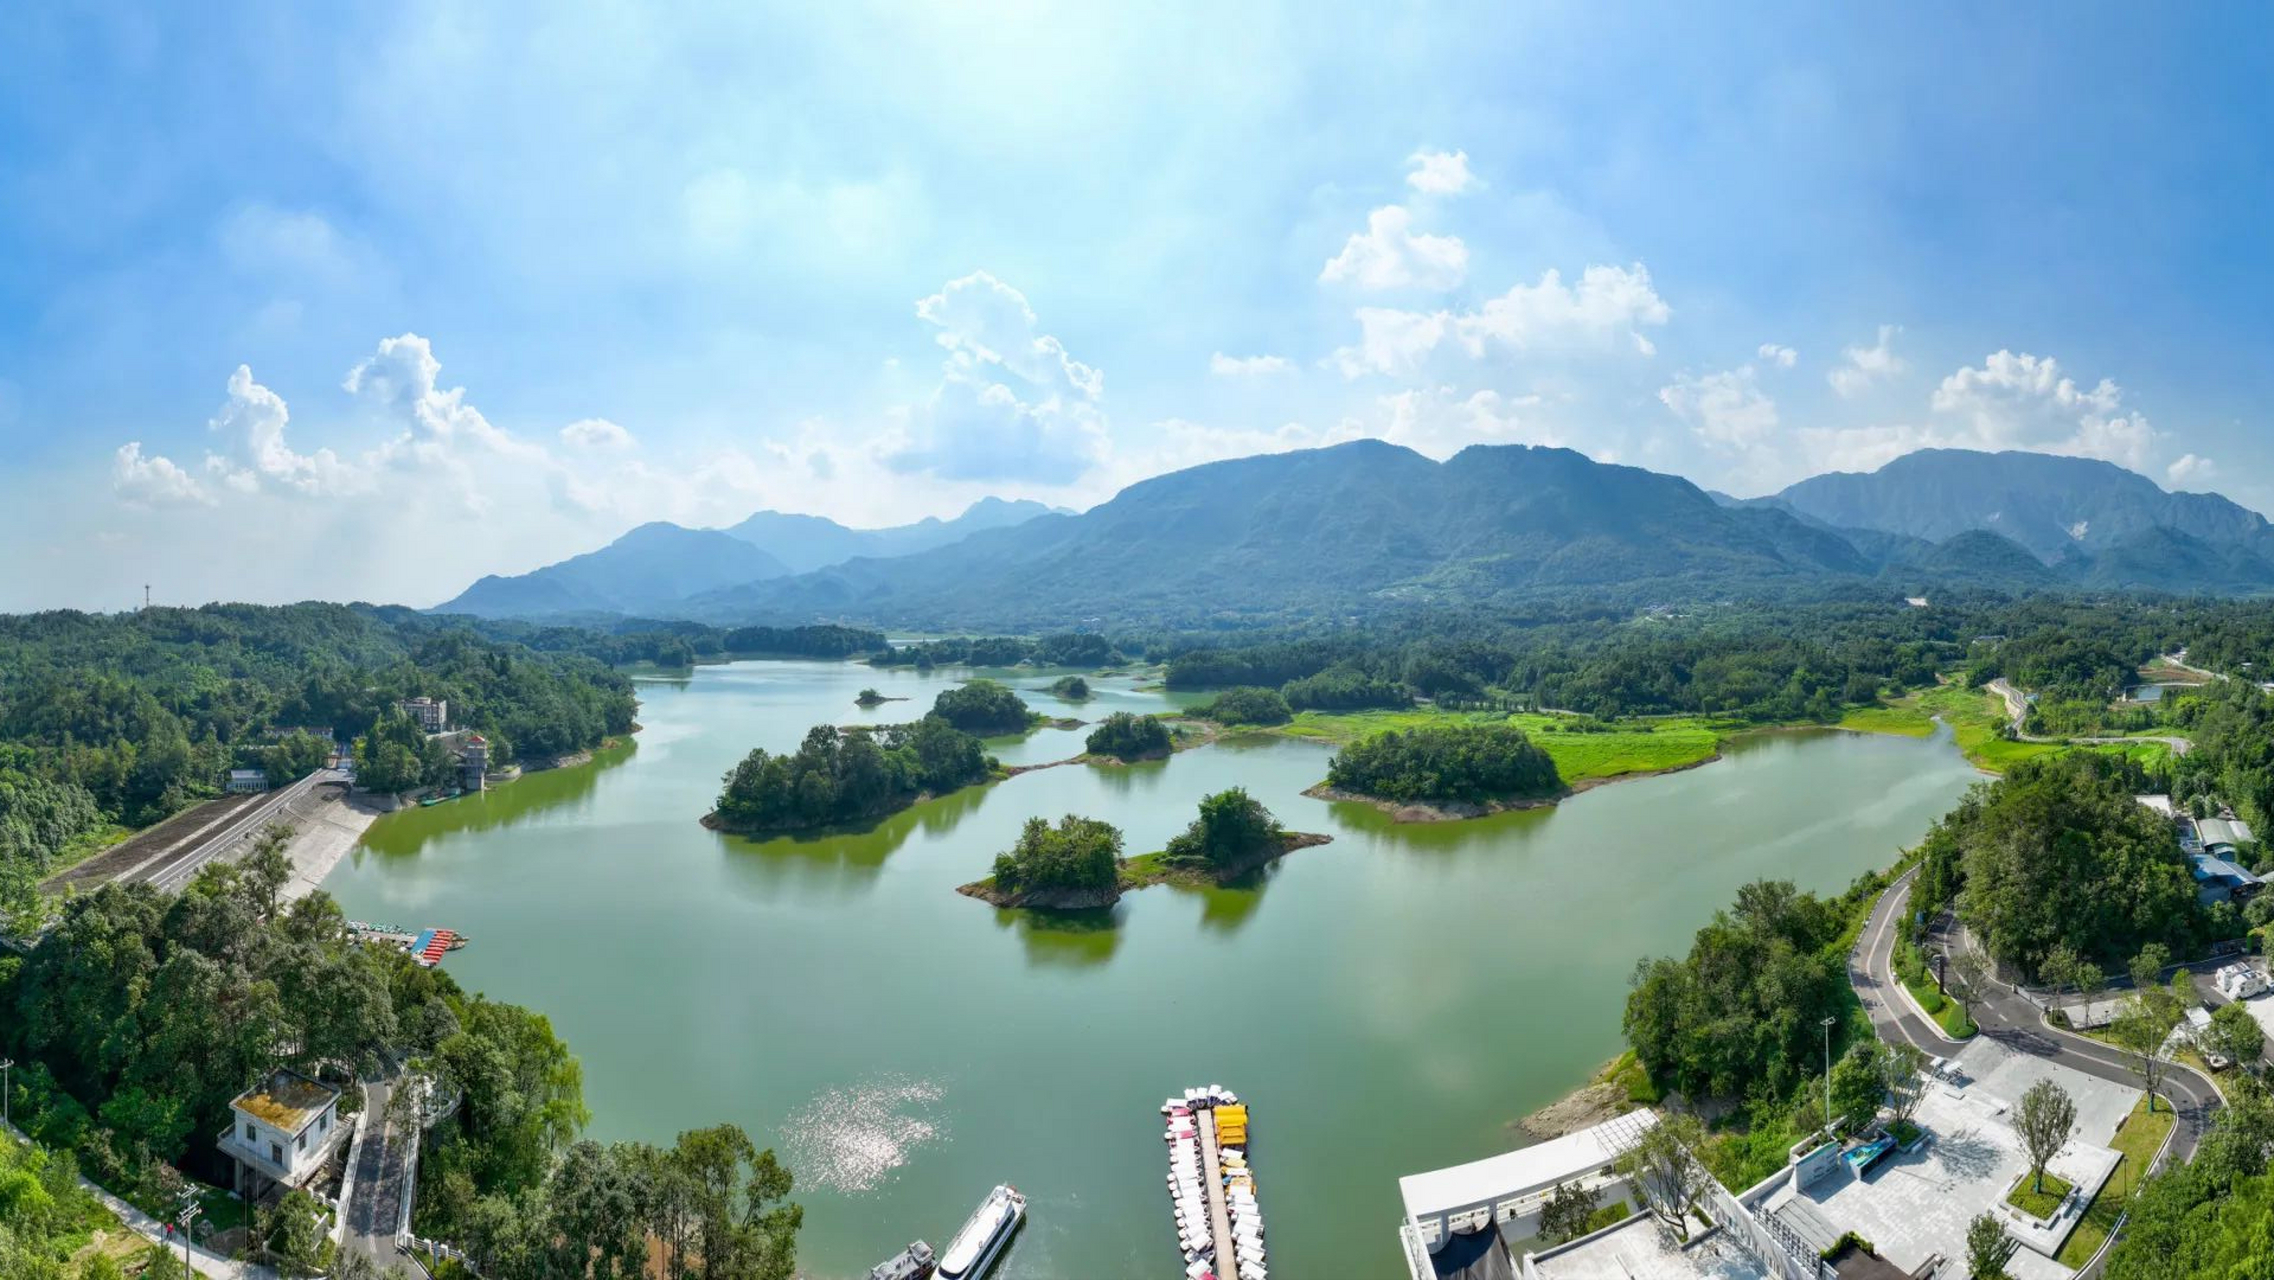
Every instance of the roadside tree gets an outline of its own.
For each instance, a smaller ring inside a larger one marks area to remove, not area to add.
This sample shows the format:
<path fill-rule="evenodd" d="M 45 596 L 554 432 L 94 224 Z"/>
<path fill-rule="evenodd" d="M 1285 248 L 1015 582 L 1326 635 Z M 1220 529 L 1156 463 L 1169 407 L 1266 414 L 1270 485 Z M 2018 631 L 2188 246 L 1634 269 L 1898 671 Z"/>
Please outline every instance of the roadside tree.
<path fill-rule="evenodd" d="M 2076 1106 L 2068 1093 L 2050 1079 L 2041 1079 L 2024 1092 L 2016 1109 L 2014 1126 L 2030 1166 L 2034 1191 L 2042 1193 L 2045 1168 L 2072 1136 L 2076 1122 Z"/>
<path fill-rule="evenodd" d="M 2209 1030 L 2204 1035 L 2204 1048 L 2246 1068 L 2258 1062 L 2265 1049 L 2265 1032 L 2246 1006 L 2239 1003 L 2230 1003 L 2212 1011 Z"/>

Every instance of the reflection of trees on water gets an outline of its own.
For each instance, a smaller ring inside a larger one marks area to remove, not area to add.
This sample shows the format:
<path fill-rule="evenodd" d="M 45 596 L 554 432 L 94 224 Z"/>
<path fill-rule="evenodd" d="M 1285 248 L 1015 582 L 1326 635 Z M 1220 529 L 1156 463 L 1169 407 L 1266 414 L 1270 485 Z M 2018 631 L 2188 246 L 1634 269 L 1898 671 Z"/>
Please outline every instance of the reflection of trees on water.
<path fill-rule="evenodd" d="M 501 831 L 588 805 L 603 776 L 627 763 L 637 751 L 636 737 L 620 746 L 598 752 L 588 764 L 526 773 L 515 781 L 429 807 L 412 807 L 382 816 L 365 832 L 360 846 L 389 857 L 414 854 L 436 838 L 476 831 Z"/>
<path fill-rule="evenodd" d="M 949 832 L 983 803 L 988 788 L 974 785 L 862 826 L 828 828 L 759 840 L 723 834 L 717 837 L 729 854 L 728 864 L 748 882 L 774 894 L 782 891 L 811 892 L 838 899 L 856 896 L 871 889 L 888 859 L 914 835 L 938 836 Z"/>
<path fill-rule="evenodd" d="M 998 927 L 1015 930 L 1021 939 L 1030 967 L 1073 968 L 1095 967 L 1108 961 L 1121 945 L 1120 917 L 1123 909 L 1119 906 L 1077 911 L 1046 911 L 1027 909 L 998 909 L 995 914 Z"/>
<path fill-rule="evenodd" d="M 1222 886 L 1212 887 L 1171 886 L 1171 891 L 1180 895 L 1200 897 L 1202 906 L 1199 922 L 1204 929 L 1226 935 L 1234 934 L 1254 916 L 1260 905 L 1266 885 L 1278 872 L 1281 863 L 1272 863 Z"/>

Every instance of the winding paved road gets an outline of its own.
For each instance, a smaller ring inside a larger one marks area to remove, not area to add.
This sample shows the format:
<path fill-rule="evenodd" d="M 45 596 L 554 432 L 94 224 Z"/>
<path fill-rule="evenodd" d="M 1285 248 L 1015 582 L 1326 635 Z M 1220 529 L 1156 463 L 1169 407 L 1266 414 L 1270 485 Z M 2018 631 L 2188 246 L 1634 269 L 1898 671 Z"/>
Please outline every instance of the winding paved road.
<path fill-rule="evenodd" d="M 342 1247 L 369 1257 L 382 1272 L 398 1263 L 397 1234 L 403 1224 L 405 1181 L 410 1151 L 419 1133 L 409 1105 L 391 1106 L 403 1077 L 393 1077 L 366 1083 L 364 1104 L 368 1114 L 365 1132 L 354 1154 L 353 1183 L 343 1213 Z"/>
<path fill-rule="evenodd" d="M 1875 1027 L 1885 1039 L 1912 1044 L 1931 1054 L 1945 1057 L 1962 1046 L 1916 1012 L 1898 988 L 1891 958 L 1917 867 L 1895 880 L 1874 908 L 1849 964 L 1851 981 Z M 2039 1057 L 2096 1078 L 2138 1088 L 2138 1079 L 2126 1054 L 2112 1047 L 2047 1026 L 2037 1007 L 2011 990 L 1993 985 L 1993 993 L 1973 1006 L 1974 1019 L 1985 1037 L 2013 1052 Z M 2214 1088 L 2193 1070 L 2175 1064 L 2167 1074 L 2162 1092 L 2173 1104 L 2180 1120 L 2168 1158 L 2182 1162 L 2190 1160 L 2222 1101 Z"/>
<path fill-rule="evenodd" d="M 2029 734 L 2023 728 L 2028 706 L 2026 696 L 2000 676 L 1982 687 L 2002 698 L 2006 705 L 2016 739 L 2024 742 L 2065 744 L 2112 745 L 2131 743 L 2156 743 L 2164 745 L 2176 755 L 2183 755 L 2192 749 L 2191 739 L 2175 735 L 2121 735 L 2065 737 Z"/>

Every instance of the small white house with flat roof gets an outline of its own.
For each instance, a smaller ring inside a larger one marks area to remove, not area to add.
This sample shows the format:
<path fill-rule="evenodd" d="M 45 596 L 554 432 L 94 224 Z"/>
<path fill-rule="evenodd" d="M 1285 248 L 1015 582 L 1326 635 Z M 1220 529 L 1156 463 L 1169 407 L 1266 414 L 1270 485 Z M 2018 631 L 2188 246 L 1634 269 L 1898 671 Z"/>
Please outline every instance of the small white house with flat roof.
<path fill-rule="evenodd" d="M 338 1090 L 281 1068 L 231 1102 L 231 1126 L 218 1140 L 219 1149 L 236 1163 L 235 1190 L 249 1200 L 258 1200 L 279 1189 L 303 1187 L 322 1167 L 344 1130 L 337 1113 Z"/>

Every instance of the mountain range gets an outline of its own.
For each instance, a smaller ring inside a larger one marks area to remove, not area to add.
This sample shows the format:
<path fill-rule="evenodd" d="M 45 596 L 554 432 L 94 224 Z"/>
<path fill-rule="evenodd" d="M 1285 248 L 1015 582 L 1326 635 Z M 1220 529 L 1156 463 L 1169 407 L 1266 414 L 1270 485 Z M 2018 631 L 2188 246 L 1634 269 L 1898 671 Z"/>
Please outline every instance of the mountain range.
<path fill-rule="evenodd" d="M 662 521 L 639 526 L 602 548 L 518 576 L 487 575 L 433 611 L 495 617 L 540 617 L 585 614 L 676 615 L 685 599 L 711 590 L 814 570 L 860 556 L 897 557 L 951 543 L 981 530 L 1010 527 L 1053 511 L 1042 503 L 988 497 L 950 521 L 932 517 L 911 524 L 881 529 L 854 529 L 819 516 L 761 511 L 726 529 L 692 529 Z"/>
<path fill-rule="evenodd" d="M 988 499 L 955 520 L 858 531 L 815 517 L 762 512 L 725 531 L 646 525 L 606 548 L 515 578 L 486 578 L 440 610 L 522 616 L 598 611 L 730 622 L 843 619 L 914 628 L 1042 628 L 1086 622 L 1202 626 L 1297 614 L 1339 616 L 1399 605 L 1505 603 L 1575 592 L 1633 604 L 1855 585 L 1906 593 L 1960 585 L 2008 590 L 2133 589 L 2230 593 L 2274 592 L 2274 525 L 2218 495 L 2173 493 L 2110 463 L 2038 454 L 1926 450 L 1866 474 L 1822 474 L 1760 499 L 1710 493 L 1679 477 L 1595 461 L 1568 449 L 1475 445 L 1442 462 L 1385 441 L 1362 440 L 1334 447 L 1229 460 L 1146 479 L 1081 514 Z"/>

